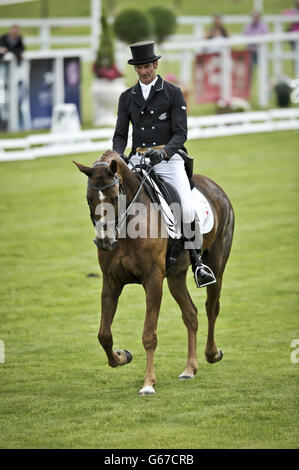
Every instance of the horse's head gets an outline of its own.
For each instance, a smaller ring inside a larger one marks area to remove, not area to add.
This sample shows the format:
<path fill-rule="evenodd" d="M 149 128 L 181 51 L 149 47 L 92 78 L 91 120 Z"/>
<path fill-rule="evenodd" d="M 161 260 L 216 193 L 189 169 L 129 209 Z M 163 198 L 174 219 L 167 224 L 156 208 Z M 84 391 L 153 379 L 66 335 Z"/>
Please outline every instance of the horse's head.
<path fill-rule="evenodd" d="M 116 236 L 116 225 L 118 209 L 118 199 L 122 185 L 120 177 L 117 172 L 118 170 L 119 159 L 118 155 L 111 151 L 105 153 L 101 159 L 95 161 L 91 168 L 74 161 L 79 170 L 88 176 L 87 196 L 87 200 L 90 210 L 90 216 L 95 228 L 96 236 L 94 242 L 100 250 L 112 250 L 117 243 Z"/>

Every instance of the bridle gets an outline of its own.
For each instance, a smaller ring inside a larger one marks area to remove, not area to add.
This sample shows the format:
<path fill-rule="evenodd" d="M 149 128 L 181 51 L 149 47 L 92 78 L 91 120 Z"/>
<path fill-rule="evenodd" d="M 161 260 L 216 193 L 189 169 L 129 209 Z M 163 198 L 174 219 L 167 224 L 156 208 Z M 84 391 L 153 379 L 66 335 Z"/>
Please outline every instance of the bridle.
<path fill-rule="evenodd" d="M 120 221 L 116 220 L 106 222 L 97 221 L 97 224 L 107 227 L 109 225 L 115 224 L 115 229 L 119 234 L 122 228 L 126 221 L 130 210 L 134 203 L 135 203 L 138 196 L 143 187 L 146 180 L 153 168 L 149 165 L 145 165 L 144 158 L 143 160 L 143 165 L 141 164 L 140 166 L 146 166 L 144 176 L 141 180 L 140 184 L 133 198 L 123 214 L 122 213 Z M 98 191 L 104 191 L 112 187 L 118 183 L 119 185 L 119 195 L 125 195 L 125 190 L 123 185 L 120 179 L 117 174 L 114 177 L 113 181 L 105 185 L 101 186 L 96 186 L 91 183 L 88 177 L 88 186 L 92 189 Z M 92 166 L 95 167 L 101 165 L 108 166 L 110 165 L 106 162 L 97 162 Z M 95 227 L 96 223 L 94 217 L 91 216 L 92 223 Z M 136 171 L 135 167 L 133 167 L 133 171 L 137 172 Z"/>
<path fill-rule="evenodd" d="M 116 174 L 112 182 L 107 184 L 103 186 L 97 186 L 93 185 L 90 181 L 90 178 L 88 178 L 88 186 L 97 191 L 103 191 L 112 187 L 119 182 L 120 192 L 124 194 L 124 189 L 122 184 L 117 174 Z M 93 168 L 100 165 L 107 166 L 109 166 L 107 162 L 98 162 L 93 165 Z"/>

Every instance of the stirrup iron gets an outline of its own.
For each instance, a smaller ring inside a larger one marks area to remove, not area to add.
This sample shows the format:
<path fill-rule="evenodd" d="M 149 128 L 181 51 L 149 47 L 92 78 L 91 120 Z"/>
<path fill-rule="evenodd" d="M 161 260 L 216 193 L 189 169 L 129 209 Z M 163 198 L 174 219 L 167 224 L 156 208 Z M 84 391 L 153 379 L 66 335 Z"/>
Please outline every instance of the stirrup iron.
<path fill-rule="evenodd" d="M 217 282 L 214 274 L 212 270 L 207 265 L 203 264 L 200 264 L 202 265 L 196 267 L 194 274 L 194 277 L 196 285 L 199 288 L 205 287 L 209 285 L 213 284 Z M 199 272 L 202 268 L 210 274 L 213 278 L 212 280 L 203 284 L 199 284 L 198 279 L 198 270 Z"/>

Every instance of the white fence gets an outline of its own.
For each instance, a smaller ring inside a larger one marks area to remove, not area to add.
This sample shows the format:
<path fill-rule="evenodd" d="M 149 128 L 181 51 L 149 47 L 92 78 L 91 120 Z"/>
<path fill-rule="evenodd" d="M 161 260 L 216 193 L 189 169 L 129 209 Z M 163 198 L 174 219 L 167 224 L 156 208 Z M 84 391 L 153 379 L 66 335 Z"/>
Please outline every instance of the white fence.
<path fill-rule="evenodd" d="M 106 128 L 104 129 L 97 129 L 87 130 L 76 133 L 76 135 L 64 133 L 62 134 L 43 134 L 31 135 L 24 138 L 14 139 L 0 139 L 0 162 L 22 160 L 29 160 L 41 157 L 60 156 L 58 155 L 93 153 L 96 154 L 112 147 L 113 128 Z M 221 115 L 188 118 L 188 140 L 195 139 L 221 137 L 244 134 L 290 130 L 299 130 L 299 109 L 295 108 L 290 108 L 286 109 L 274 109 L 267 111 L 225 114 Z"/>
<path fill-rule="evenodd" d="M 204 37 L 204 32 L 206 27 L 211 24 L 211 16 L 182 16 L 178 18 L 178 25 L 188 25 L 193 29 L 189 35 L 174 35 L 172 39 L 184 40 L 201 39 Z M 284 32 L 288 24 L 299 21 L 299 15 L 291 15 L 282 14 L 280 15 L 262 15 L 263 22 L 267 24 L 271 32 L 278 33 Z M 241 33 L 245 25 L 250 23 L 251 19 L 250 15 L 223 15 L 223 24 L 228 25 L 238 25 Z"/>
<path fill-rule="evenodd" d="M 94 53 L 98 46 L 101 25 L 100 20 L 101 0 L 90 0 L 90 17 L 84 17 L 52 18 L 30 19 L 22 18 L 6 19 L 0 18 L 0 28 L 9 28 L 12 22 L 19 24 L 23 28 L 36 28 L 37 34 L 33 36 L 25 36 L 25 44 L 37 46 L 41 49 L 47 50 L 54 46 L 66 44 L 85 47 Z M 203 39 L 205 28 L 211 24 L 211 16 L 180 16 L 177 19 L 179 25 L 190 27 L 191 33 L 173 35 L 168 39 L 173 43 L 179 43 L 182 41 L 197 41 Z M 275 34 L 284 32 L 287 24 L 299 21 L 299 15 L 264 15 L 263 20 Z M 241 34 L 244 25 L 248 24 L 251 20 L 249 15 L 223 15 L 223 23 L 226 25 L 239 25 Z M 62 28 L 65 30 L 75 27 L 89 28 L 89 32 L 75 35 L 64 35 L 54 34 L 52 28 Z M 113 18 L 109 18 L 110 22 L 113 22 Z"/>

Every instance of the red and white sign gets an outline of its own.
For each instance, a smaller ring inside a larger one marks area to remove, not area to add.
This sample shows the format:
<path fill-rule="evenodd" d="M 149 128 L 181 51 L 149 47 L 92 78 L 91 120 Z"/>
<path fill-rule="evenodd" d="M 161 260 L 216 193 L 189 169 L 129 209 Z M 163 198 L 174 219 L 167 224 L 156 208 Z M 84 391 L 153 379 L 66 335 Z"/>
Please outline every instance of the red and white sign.
<path fill-rule="evenodd" d="M 222 74 L 221 67 L 221 55 L 218 53 L 206 53 L 204 54 L 197 54 L 196 59 L 194 73 L 194 84 L 196 99 L 197 103 L 203 103 L 216 102 L 220 99 L 221 95 Z M 250 91 L 250 74 L 251 60 L 249 51 L 232 51 L 231 56 L 231 97 L 239 97 L 246 100 L 249 99 Z"/>

